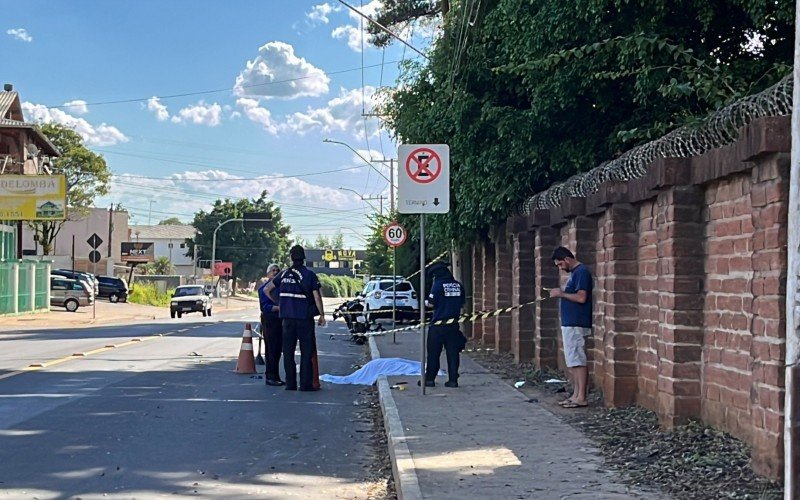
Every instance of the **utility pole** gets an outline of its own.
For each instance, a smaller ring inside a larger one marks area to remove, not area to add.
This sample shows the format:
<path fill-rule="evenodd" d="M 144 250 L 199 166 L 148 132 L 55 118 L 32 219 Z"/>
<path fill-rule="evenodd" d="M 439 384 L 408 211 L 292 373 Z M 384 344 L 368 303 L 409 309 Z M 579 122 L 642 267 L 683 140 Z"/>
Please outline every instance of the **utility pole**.
<path fill-rule="evenodd" d="M 786 331 L 784 445 L 784 494 L 786 499 L 794 499 L 800 497 L 800 486 L 798 482 L 800 470 L 800 398 L 797 393 L 800 388 L 800 219 L 798 212 L 800 208 L 800 42 L 800 0 L 795 5 L 795 45 L 793 75 L 793 111 L 791 117 L 791 137 L 790 182 L 788 216 L 788 264 L 786 294 Z"/>

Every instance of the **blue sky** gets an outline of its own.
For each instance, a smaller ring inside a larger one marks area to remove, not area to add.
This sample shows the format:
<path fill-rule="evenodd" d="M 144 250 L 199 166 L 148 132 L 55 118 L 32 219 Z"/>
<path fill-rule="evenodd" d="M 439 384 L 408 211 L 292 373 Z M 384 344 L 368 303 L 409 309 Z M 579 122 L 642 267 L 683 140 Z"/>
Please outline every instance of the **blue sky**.
<path fill-rule="evenodd" d="M 21 96 L 27 121 L 54 121 L 75 127 L 90 148 L 104 155 L 115 175 L 111 194 L 97 201 L 98 207 L 120 202 L 131 211 L 134 225 L 176 216 L 188 222 L 196 210 L 207 209 L 216 197 L 254 197 L 264 188 L 281 207 L 295 234 L 311 240 L 318 234 L 330 235 L 341 229 L 351 247 L 364 246 L 356 234 L 366 234 L 366 214 L 373 210 L 347 187 L 366 197 L 388 196 L 388 183 L 343 146 L 322 143 L 323 138 L 345 142 L 369 158 L 396 157 L 396 146 L 376 118 L 364 118 L 361 111 L 372 112 L 375 88 L 395 86 L 400 60 L 417 55 L 396 42 L 384 51 L 360 43 L 360 22 L 338 2 L 291 0 L 233 1 L 184 0 L 123 2 L 102 0 L 0 2 L 0 82 L 12 83 Z M 424 47 L 434 30 L 419 26 L 411 41 Z M 349 2 L 371 14 L 380 4 L 380 0 Z"/>

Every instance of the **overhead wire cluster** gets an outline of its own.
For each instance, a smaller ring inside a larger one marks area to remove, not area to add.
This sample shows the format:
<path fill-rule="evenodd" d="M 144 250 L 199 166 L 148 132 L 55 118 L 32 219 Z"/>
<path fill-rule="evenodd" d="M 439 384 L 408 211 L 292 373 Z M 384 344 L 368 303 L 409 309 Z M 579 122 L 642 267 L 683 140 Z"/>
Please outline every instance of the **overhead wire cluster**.
<path fill-rule="evenodd" d="M 537 209 L 547 209 L 559 206 L 569 197 L 582 198 L 597 192 L 602 184 L 609 182 L 624 182 L 644 177 L 650 164 L 660 158 L 686 158 L 700 155 L 714 149 L 728 145 L 738 140 L 740 129 L 759 118 L 789 115 L 792 110 L 793 81 L 791 73 L 774 85 L 757 94 L 751 95 L 718 110 L 705 119 L 700 126 L 687 125 L 674 130 L 660 138 L 629 150 L 616 159 L 604 162 L 591 170 L 574 176 L 526 199 L 518 209 L 518 213 L 526 215 Z"/>

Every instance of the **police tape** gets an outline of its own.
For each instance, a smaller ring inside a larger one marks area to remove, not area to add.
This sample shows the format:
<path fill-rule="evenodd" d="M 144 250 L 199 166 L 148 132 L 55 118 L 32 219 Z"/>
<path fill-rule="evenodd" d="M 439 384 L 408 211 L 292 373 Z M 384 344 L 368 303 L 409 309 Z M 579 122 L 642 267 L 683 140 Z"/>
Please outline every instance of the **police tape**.
<path fill-rule="evenodd" d="M 543 297 L 532 301 L 517 305 L 490 311 L 463 314 L 457 318 L 452 318 L 444 320 L 439 320 L 430 323 L 426 323 L 427 326 L 439 326 L 466 323 L 472 323 L 479 320 L 487 319 L 517 310 L 551 298 L 553 297 Z M 414 324 L 400 328 L 388 330 L 381 330 L 359 333 L 337 334 L 327 334 L 331 337 L 337 336 L 366 337 L 418 330 L 420 325 L 419 321 Z"/>
<path fill-rule="evenodd" d="M 450 252 L 446 250 L 439 255 L 435 258 L 431 260 L 427 265 L 426 263 L 425 269 L 426 269 L 443 258 L 444 257 Z M 417 270 L 417 271 L 407 277 L 403 279 L 407 280 L 411 280 L 410 279 L 418 274 L 420 274 L 421 270 Z"/>

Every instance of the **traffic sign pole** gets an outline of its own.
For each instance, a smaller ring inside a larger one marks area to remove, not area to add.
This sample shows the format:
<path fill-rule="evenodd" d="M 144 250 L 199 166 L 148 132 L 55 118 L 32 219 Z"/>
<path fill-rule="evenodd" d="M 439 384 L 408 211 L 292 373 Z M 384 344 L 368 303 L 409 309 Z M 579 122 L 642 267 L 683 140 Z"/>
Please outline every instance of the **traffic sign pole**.
<path fill-rule="evenodd" d="M 421 350 L 421 371 L 420 384 L 422 391 L 422 395 L 426 395 L 425 376 L 426 348 L 425 300 L 425 289 L 426 285 L 425 266 L 425 234 L 424 230 L 425 220 L 425 214 L 421 214 L 420 217 L 420 304 L 420 328 Z"/>
<path fill-rule="evenodd" d="M 89 253 L 89 259 L 93 265 L 93 274 L 96 278 L 96 270 L 97 262 L 100 260 L 101 256 L 97 249 L 103 242 L 102 238 L 100 238 L 95 232 L 88 238 L 87 242 L 92 249 Z M 93 306 L 93 319 L 96 319 L 96 313 L 97 293 L 96 295 L 92 289 L 92 294 L 94 295 Z M 74 264 L 73 269 L 74 271 Z"/>

